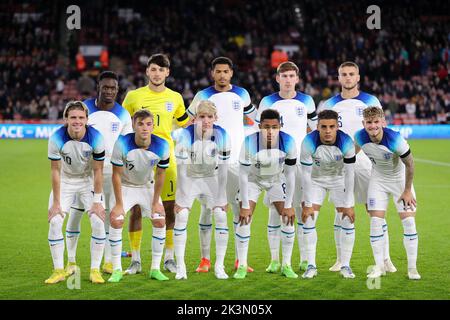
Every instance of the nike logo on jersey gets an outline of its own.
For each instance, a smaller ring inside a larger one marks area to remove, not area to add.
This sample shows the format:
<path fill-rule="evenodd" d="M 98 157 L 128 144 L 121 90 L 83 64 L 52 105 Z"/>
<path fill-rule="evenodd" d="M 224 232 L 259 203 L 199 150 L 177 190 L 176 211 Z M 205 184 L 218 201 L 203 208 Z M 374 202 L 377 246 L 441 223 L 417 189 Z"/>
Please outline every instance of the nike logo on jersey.
<path fill-rule="evenodd" d="M 167 194 L 167 197 L 171 197 L 175 195 L 174 194 Z"/>

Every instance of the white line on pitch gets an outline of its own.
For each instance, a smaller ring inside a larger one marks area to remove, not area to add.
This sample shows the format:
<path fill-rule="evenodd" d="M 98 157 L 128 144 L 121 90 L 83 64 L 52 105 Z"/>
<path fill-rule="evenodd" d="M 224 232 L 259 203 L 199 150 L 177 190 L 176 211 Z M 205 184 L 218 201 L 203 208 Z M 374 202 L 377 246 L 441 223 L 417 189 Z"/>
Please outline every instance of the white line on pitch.
<path fill-rule="evenodd" d="M 430 160 L 424 159 L 414 158 L 414 161 L 425 163 L 427 163 L 437 165 L 443 166 L 450 167 L 450 163 L 445 162 L 441 162 Z"/>

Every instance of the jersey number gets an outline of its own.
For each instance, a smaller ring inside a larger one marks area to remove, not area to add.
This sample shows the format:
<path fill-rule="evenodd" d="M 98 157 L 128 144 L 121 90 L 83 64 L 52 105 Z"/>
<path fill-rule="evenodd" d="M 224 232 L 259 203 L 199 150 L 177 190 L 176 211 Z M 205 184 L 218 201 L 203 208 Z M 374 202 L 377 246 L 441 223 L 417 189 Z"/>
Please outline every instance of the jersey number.
<path fill-rule="evenodd" d="M 126 165 L 127 169 L 131 170 L 135 167 L 134 164 L 128 163 L 126 163 Z"/>
<path fill-rule="evenodd" d="M 282 128 L 283 126 L 283 116 L 280 116 L 280 124 Z"/>
<path fill-rule="evenodd" d="M 286 183 L 282 183 L 282 186 L 283 192 L 286 196 Z"/>
<path fill-rule="evenodd" d="M 69 165 L 71 165 L 71 158 L 68 156 L 63 156 L 63 158 L 64 162 L 65 162 Z"/>
<path fill-rule="evenodd" d="M 160 116 L 158 113 L 156 116 L 157 120 L 156 123 L 157 121 L 156 125 L 159 126 L 160 124 Z"/>
<path fill-rule="evenodd" d="M 374 158 L 373 157 L 369 157 L 369 159 L 370 159 L 372 163 L 376 165 L 376 162 Z"/>
<path fill-rule="evenodd" d="M 338 116 L 338 125 L 340 129 L 342 126 L 342 116 Z"/>

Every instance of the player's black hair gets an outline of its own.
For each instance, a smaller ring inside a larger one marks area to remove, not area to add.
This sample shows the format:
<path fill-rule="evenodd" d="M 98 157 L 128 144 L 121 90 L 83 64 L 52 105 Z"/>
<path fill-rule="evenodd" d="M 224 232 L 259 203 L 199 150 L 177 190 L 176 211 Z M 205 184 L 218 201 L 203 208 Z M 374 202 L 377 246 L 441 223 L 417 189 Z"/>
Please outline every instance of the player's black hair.
<path fill-rule="evenodd" d="M 278 111 L 273 109 L 265 109 L 261 114 L 260 119 L 260 123 L 261 123 L 266 119 L 275 119 L 279 121 L 280 123 L 280 115 Z"/>
<path fill-rule="evenodd" d="M 333 119 L 337 121 L 338 121 L 338 113 L 332 110 L 322 110 L 318 115 L 318 121 L 323 120 Z"/>
<path fill-rule="evenodd" d="M 160 67 L 170 68 L 170 61 L 167 55 L 160 53 L 156 53 L 158 54 L 154 54 L 148 59 L 147 66 L 148 68 L 150 65 L 151 64 L 155 64 L 159 66 Z"/>
<path fill-rule="evenodd" d="M 98 75 L 97 80 L 99 82 L 104 79 L 112 79 L 118 81 L 118 76 L 115 72 L 111 71 L 103 71 Z"/>
<path fill-rule="evenodd" d="M 233 70 L 233 64 L 232 60 L 226 57 L 221 56 L 214 59 L 211 63 L 211 69 L 214 69 L 217 64 L 225 64 L 229 66 L 231 70 L 232 68 Z"/>

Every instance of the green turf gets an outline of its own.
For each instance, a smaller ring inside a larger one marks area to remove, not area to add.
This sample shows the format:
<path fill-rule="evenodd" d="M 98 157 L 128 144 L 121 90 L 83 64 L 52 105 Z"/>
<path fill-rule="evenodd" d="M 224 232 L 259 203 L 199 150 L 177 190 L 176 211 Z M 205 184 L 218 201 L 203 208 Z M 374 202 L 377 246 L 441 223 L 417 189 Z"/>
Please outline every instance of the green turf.
<path fill-rule="evenodd" d="M 87 217 L 83 218 L 82 231 L 78 249 L 78 263 L 81 267 L 81 289 L 69 290 L 65 282 L 50 286 L 43 283 L 50 274 L 52 266 L 47 240 L 48 227 L 47 218 L 48 195 L 51 189 L 49 163 L 46 156 L 47 141 L 26 140 L 22 141 L 0 140 L 1 155 L 0 160 L 1 173 L 0 230 L 2 238 L 0 249 L 0 299 L 244 299 L 248 300 L 261 299 L 450 299 L 450 211 L 447 206 L 450 195 L 450 167 L 416 162 L 415 186 L 418 196 L 417 228 L 420 237 L 419 244 L 418 268 L 422 276 L 421 281 L 409 281 L 406 275 L 406 257 L 402 241 L 402 228 L 400 220 L 390 205 L 388 219 L 392 259 L 399 271 L 381 279 L 380 289 L 369 290 L 366 281 L 366 269 L 373 261 L 369 238 L 369 220 L 362 207 L 357 206 L 356 238 L 352 264 L 357 279 L 345 280 L 328 270 L 335 260 L 333 229 L 333 216 L 330 206 L 326 203 L 320 215 L 317 228 L 319 238 L 317 251 L 318 277 L 312 280 L 287 279 L 275 274 L 268 274 L 264 271 L 270 259 L 266 233 L 267 211 L 260 203 L 255 214 L 249 251 L 249 263 L 256 270 L 244 280 L 231 280 L 234 255 L 234 239 L 230 236 L 226 260 L 226 269 L 231 279 L 223 281 L 216 280 L 213 274 L 196 274 L 194 271 L 199 261 L 199 246 L 197 225 L 199 213 L 198 204 L 194 208 L 189 221 L 186 261 L 188 270 L 188 281 L 176 281 L 173 274 L 169 275 L 170 281 L 160 282 L 148 279 L 145 274 L 125 277 L 119 284 L 92 285 L 89 281 L 89 252 L 90 228 Z M 415 158 L 450 163 L 450 140 L 435 140 L 410 141 Z M 148 270 L 150 262 L 151 234 L 150 222 L 145 219 L 142 252 L 144 271 Z M 296 272 L 299 262 L 298 247 L 296 242 L 292 262 Z M 124 249 L 128 248 L 127 234 L 124 234 Z M 127 266 L 131 259 L 123 258 L 123 267 Z"/>

